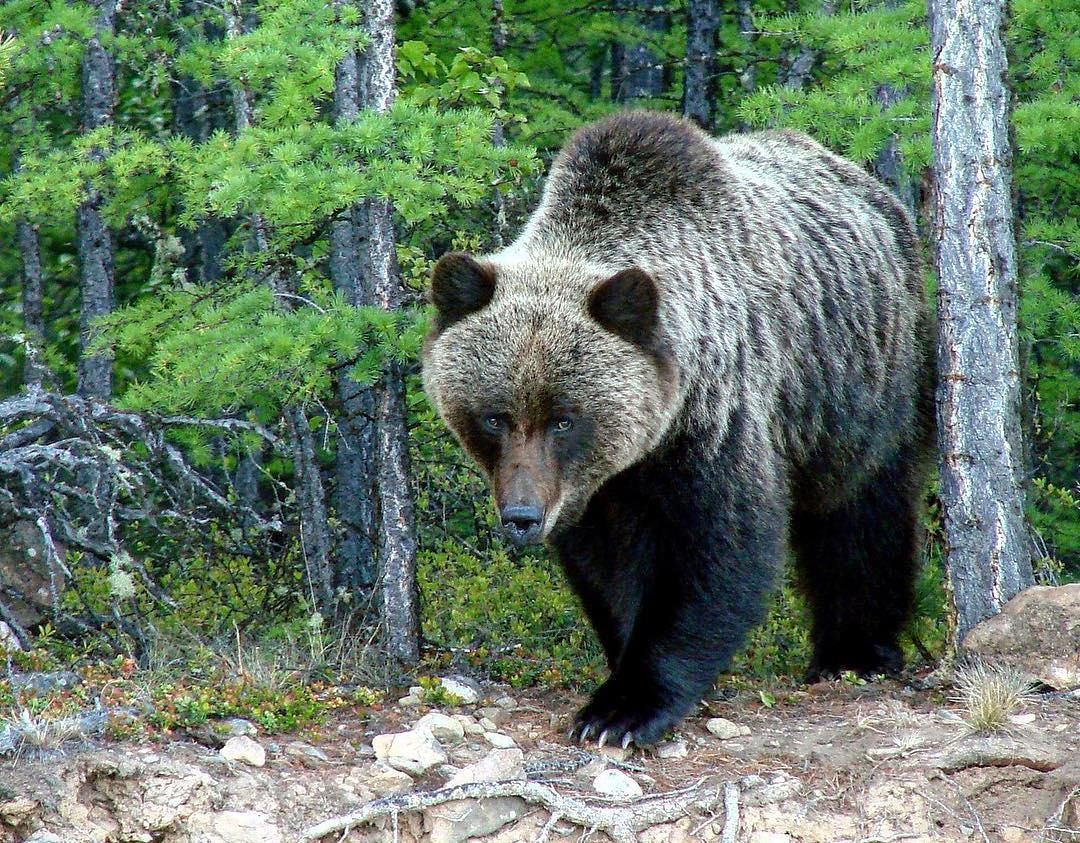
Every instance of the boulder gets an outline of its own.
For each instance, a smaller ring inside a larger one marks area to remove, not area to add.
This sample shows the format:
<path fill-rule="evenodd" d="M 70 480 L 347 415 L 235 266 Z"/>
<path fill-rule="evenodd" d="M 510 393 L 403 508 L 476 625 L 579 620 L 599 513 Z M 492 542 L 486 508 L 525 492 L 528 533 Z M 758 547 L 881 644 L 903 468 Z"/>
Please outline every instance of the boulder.
<path fill-rule="evenodd" d="M 517 748 L 494 749 L 479 761 L 463 768 L 447 781 L 444 787 L 450 787 L 477 782 L 491 782 L 521 780 L 525 779 L 523 751 Z"/>
<path fill-rule="evenodd" d="M 406 732 L 378 735 L 373 740 L 373 746 L 378 759 L 387 763 L 390 767 L 413 776 L 421 775 L 433 767 L 446 763 L 448 758 L 439 743 L 427 728 L 420 727 Z"/>
<path fill-rule="evenodd" d="M 1012 667 L 1037 681 L 1057 690 L 1068 690 L 1080 687 L 1080 583 L 1056 587 L 1034 586 L 1020 593 L 1007 603 L 1000 613 L 975 626 L 964 638 L 961 648 L 962 654 L 979 659 L 988 664 Z"/>
<path fill-rule="evenodd" d="M 643 792 L 641 787 L 635 780 L 625 773 L 616 769 L 607 769 L 597 775 L 593 782 L 593 789 L 601 795 L 618 800 L 628 801 L 642 796 Z"/>

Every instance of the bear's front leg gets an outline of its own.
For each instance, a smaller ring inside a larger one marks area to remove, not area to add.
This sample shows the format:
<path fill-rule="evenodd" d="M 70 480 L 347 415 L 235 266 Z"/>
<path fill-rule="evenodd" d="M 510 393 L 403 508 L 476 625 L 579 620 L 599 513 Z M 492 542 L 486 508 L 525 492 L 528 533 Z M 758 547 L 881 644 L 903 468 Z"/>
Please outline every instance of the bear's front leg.
<path fill-rule="evenodd" d="M 627 643 L 610 677 L 577 715 L 571 736 L 579 742 L 592 739 L 600 743 L 647 746 L 658 741 L 695 708 L 744 641 L 750 629 L 762 620 L 784 553 L 788 512 L 786 501 L 766 467 L 768 460 L 734 466 L 728 460 L 680 460 L 675 464 L 681 468 L 651 479 L 653 493 L 641 505 L 654 507 L 655 553 L 642 578 L 640 602 Z"/>

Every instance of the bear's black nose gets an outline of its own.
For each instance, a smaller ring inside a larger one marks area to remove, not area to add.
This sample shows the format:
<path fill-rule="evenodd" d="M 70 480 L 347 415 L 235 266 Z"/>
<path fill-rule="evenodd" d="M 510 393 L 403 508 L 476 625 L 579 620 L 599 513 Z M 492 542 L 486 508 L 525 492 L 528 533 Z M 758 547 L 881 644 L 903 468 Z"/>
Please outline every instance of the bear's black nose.
<path fill-rule="evenodd" d="M 540 537 L 543 521 L 543 513 L 539 507 L 527 505 L 513 505 L 502 508 L 501 515 L 502 525 L 505 533 L 510 540 L 518 545 L 525 545 L 536 541 Z"/>

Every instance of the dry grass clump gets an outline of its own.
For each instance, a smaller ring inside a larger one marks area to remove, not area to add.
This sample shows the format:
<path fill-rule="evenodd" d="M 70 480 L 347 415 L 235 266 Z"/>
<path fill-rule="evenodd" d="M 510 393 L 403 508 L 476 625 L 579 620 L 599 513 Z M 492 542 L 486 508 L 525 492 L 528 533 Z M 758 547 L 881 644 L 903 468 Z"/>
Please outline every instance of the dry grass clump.
<path fill-rule="evenodd" d="M 1031 700 L 1035 686 L 1019 671 L 1009 667 L 987 665 L 981 662 L 974 662 L 957 669 L 954 680 L 956 694 L 952 699 L 963 706 L 961 717 L 972 732 L 994 732 L 1008 728 L 1010 716 L 1022 705 Z"/>

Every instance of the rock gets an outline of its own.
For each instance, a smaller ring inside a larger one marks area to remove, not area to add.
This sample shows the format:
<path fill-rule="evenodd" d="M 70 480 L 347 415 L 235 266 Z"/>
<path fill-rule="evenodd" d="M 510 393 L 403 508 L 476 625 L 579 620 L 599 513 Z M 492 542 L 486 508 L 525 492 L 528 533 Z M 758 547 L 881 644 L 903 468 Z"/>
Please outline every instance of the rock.
<path fill-rule="evenodd" d="M 26 843 L 65 843 L 64 839 L 57 835 L 43 829 L 38 831 L 26 840 Z"/>
<path fill-rule="evenodd" d="M 322 750 L 304 741 L 292 741 L 284 746 L 284 754 L 298 761 L 305 767 L 315 767 L 324 765 L 330 762 L 329 756 Z"/>
<path fill-rule="evenodd" d="M 514 698 L 507 695 L 505 695 L 495 700 L 495 705 L 500 708 L 507 710 L 511 710 L 517 707 L 517 702 Z"/>
<path fill-rule="evenodd" d="M 465 732 L 464 725 L 456 719 L 439 712 L 430 712 L 421 717 L 415 728 L 427 728 L 441 744 L 455 745 L 463 741 Z"/>
<path fill-rule="evenodd" d="M 465 734 L 470 735 L 482 735 L 485 730 L 479 724 L 473 716 L 462 714 L 453 714 L 452 718 L 462 725 Z"/>
<path fill-rule="evenodd" d="M 4 541 L 0 548 L 0 585 L 5 591 L 5 603 L 15 622 L 19 623 L 24 629 L 35 626 L 48 616 L 56 601 L 56 590 L 63 590 L 66 584 L 65 578 L 53 576 L 48 559 L 50 551 L 37 524 L 28 518 L 2 524 Z M 56 542 L 54 549 L 60 559 L 65 559 L 66 547 Z"/>
<path fill-rule="evenodd" d="M 408 706 L 410 707 L 419 705 L 422 701 L 421 697 L 411 694 L 399 698 L 398 703 L 403 706 Z"/>
<path fill-rule="evenodd" d="M 451 787 L 476 782 L 491 782 L 525 779 L 523 751 L 515 747 L 507 749 L 493 749 L 483 758 L 477 762 L 462 769 L 446 782 L 445 787 Z"/>
<path fill-rule="evenodd" d="M 1034 586 L 1020 593 L 1007 603 L 1000 613 L 975 626 L 963 640 L 961 649 L 964 654 L 980 659 L 988 664 L 1009 666 L 1050 687 L 1062 691 L 1080 687 L 1080 582 L 1058 587 Z"/>
<path fill-rule="evenodd" d="M 737 724 L 727 719 L 718 717 L 709 719 L 706 724 L 708 731 L 721 740 L 727 740 L 742 736 L 748 736 L 750 732 L 749 728 L 743 725 Z"/>
<path fill-rule="evenodd" d="M 0 621 L 0 653 L 6 653 L 23 651 L 23 647 L 15 633 L 6 622 Z"/>
<path fill-rule="evenodd" d="M 363 776 L 363 784 L 379 798 L 407 791 L 412 788 L 413 782 L 410 776 L 393 768 L 383 761 L 376 761 L 368 767 Z"/>
<path fill-rule="evenodd" d="M 200 743 L 213 748 L 220 748 L 233 736 L 248 736 L 254 738 L 258 733 L 254 724 L 244 718 L 228 718 L 221 720 L 212 720 L 200 725 L 190 727 L 185 730 L 187 735 Z"/>
<path fill-rule="evenodd" d="M 455 800 L 427 811 L 427 818 L 430 823 L 429 843 L 460 843 L 469 839 L 488 835 L 523 816 L 526 810 L 526 803 L 517 796 L 482 800 Z"/>
<path fill-rule="evenodd" d="M 417 728 L 406 732 L 378 735 L 372 740 L 377 759 L 384 761 L 393 768 L 414 776 L 420 775 L 435 766 L 446 763 L 448 758 L 439 743 L 427 728 Z"/>
<path fill-rule="evenodd" d="M 498 725 L 490 719 L 486 717 L 482 717 L 479 721 L 479 725 L 484 732 L 492 732 L 497 731 Z"/>
<path fill-rule="evenodd" d="M 16 797 L 0 803 L 0 819 L 5 825 L 14 826 L 20 825 L 35 814 L 38 808 L 38 804 L 35 800 L 24 797 Z"/>
<path fill-rule="evenodd" d="M 10 677 L 11 691 L 20 691 L 27 694 L 39 696 L 76 687 L 81 683 L 81 678 L 75 673 L 71 671 L 57 671 L 53 672 L 39 672 L 24 674 L 15 674 Z"/>
<path fill-rule="evenodd" d="M 606 769 L 594 778 L 592 785 L 595 791 L 604 796 L 619 800 L 630 800 L 642 796 L 643 792 L 639 784 L 627 774 L 617 769 Z"/>
<path fill-rule="evenodd" d="M 254 811 L 225 810 L 191 817 L 187 839 L 197 840 L 201 843 L 281 843 L 284 839 L 278 826 L 268 821 L 265 817 Z"/>
<path fill-rule="evenodd" d="M 464 704 L 474 704 L 480 701 L 480 687 L 476 682 L 466 677 L 458 676 L 448 676 L 440 679 L 440 683 L 446 692 L 458 698 Z"/>
<path fill-rule="evenodd" d="M 228 739 L 219 751 L 222 757 L 229 761 L 244 763 L 256 767 L 261 767 L 265 765 L 266 757 L 265 749 L 256 741 L 245 735 L 239 735 Z"/>
<path fill-rule="evenodd" d="M 484 734 L 485 739 L 496 749 L 508 749 L 516 746 L 514 739 L 507 735 L 498 732 L 490 731 Z"/>
<path fill-rule="evenodd" d="M 1040 733 L 1029 729 L 1022 734 L 1007 733 L 987 735 L 978 734 L 968 735 L 950 744 L 948 748 L 934 759 L 933 766 L 950 773 L 972 767 L 993 767 L 1022 766 L 1042 772 L 1052 771 L 1062 766 L 1068 759 L 1061 749 Z"/>
<path fill-rule="evenodd" d="M 506 709 L 495 706 L 488 706 L 477 709 L 477 716 L 482 721 L 486 719 L 495 724 L 496 728 L 506 723 L 510 720 L 510 712 Z"/>
<path fill-rule="evenodd" d="M 655 751 L 657 756 L 662 759 L 678 759 L 687 757 L 689 751 L 686 741 L 681 739 L 668 741 L 658 744 Z"/>

